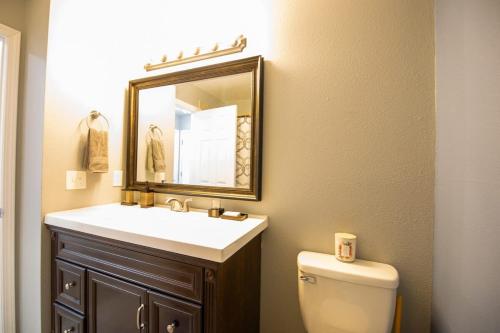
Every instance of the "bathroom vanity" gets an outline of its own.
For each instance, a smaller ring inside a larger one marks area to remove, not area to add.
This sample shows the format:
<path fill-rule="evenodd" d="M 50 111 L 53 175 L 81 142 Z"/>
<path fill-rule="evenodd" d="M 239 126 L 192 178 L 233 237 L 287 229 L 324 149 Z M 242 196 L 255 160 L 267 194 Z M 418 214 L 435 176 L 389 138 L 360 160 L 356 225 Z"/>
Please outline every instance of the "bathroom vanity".
<path fill-rule="evenodd" d="M 143 208 L 111 204 L 49 214 L 44 218 L 52 237 L 52 293 L 53 315 L 52 330 L 56 333 L 255 333 L 259 332 L 261 233 L 267 228 L 268 220 L 266 216 L 252 216 L 241 222 L 208 217 L 206 211 L 176 212 L 161 207 Z M 261 194 L 263 96 L 263 57 L 257 56 L 249 58 L 129 81 L 127 129 L 127 154 L 126 191 L 150 192 L 259 201 Z M 147 193 L 151 200 L 142 206 L 153 205 L 153 193 Z"/>
<path fill-rule="evenodd" d="M 182 213 L 159 207 L 144 209 L 111 204 L 48 214 L 44 220 L 51 233 L 52 243 L 52 279 L 53 333 L 126 333 L 130 332 L 195 333 L 255 333 L 259 331 L 261 234 L 268 226 L 268 219 L 264 216 L 252 216 L 241 222 L 209 218 L 206 211 Z"/>

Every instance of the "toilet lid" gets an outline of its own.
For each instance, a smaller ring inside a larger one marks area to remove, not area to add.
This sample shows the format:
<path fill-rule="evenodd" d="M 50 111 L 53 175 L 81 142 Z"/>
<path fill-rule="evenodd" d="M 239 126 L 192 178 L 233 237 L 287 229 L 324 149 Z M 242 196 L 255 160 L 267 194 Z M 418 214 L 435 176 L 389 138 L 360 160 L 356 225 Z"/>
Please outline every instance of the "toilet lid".
<path fill-rule="evenodd" d="M 334 255 L 304 251 L 299 253 L 297 261 L 298 267 L 302 272 L 342 281 L 371 286 L 390 289 L 396 289 L 399 284 L 399 278 L 397 270 L 391 265 L 358 259 L 351 263 L 342 262 L 336 259 Z"/>

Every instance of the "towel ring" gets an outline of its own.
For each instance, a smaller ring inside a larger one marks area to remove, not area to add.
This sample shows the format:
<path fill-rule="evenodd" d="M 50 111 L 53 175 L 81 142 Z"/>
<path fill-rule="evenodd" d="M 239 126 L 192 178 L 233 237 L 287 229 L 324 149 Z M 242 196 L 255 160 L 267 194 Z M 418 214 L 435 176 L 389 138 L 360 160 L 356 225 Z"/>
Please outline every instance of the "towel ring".
<path fill-rule="evenodd" d="M 97 111 L 93 110 L 89 113 L 89 115 L 86 119 L 86 123 L 89 129 L 91 128 L 89 121 L 89 118 L 93 121 L 101 117 L 104 119 L 107 125 L 108 130 L 110 126 L 109 120 L 101 113 Z"/>
<path fill-rule="evenodd" d="M 154 133 L 155 130 L 158 130 L 160 132 L 161 136 L 163 136 L 163 132 L 162 132 L 161 128 L 156 125 L 152 124 L 149 125 L 149 130 Z"/>
<path fill-rule="evenodd" d="M 155 137 L 155 130 L 157 130 L 157 139 L 161 140 L 163 137 L 163 133 L 161 129 L 156 125 L 152 124 L 149 125 L 149 130 L 146 134 L 146 140 L 148 144 L 152 141 L 151 140 Z"/>

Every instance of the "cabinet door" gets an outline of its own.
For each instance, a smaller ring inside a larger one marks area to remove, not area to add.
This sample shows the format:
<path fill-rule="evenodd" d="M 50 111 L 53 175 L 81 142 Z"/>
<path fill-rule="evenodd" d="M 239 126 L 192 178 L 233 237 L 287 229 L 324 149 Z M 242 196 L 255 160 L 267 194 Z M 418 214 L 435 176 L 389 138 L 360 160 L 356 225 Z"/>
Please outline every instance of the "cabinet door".
<path fill-rule="evenodd" d="M 163 295 L 151 292 L 149 294 L 149 307 L 150 311 L 149 322 L 149 333 L 201 333 L 201 306 Z"/>
<path fill-rule="evenodd" d="M 92 271 L 88 271 L 88 323 L 89 333 L 147 333 L 147 290 L 138 286 Z"/>

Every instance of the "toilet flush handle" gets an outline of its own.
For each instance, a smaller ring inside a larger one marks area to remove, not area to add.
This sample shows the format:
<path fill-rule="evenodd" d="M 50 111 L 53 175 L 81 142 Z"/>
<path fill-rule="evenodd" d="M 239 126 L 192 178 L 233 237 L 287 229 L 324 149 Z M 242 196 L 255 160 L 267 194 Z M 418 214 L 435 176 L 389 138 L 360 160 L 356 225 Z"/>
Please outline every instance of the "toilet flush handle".
<path fill-rule="evenodd" d="M 313 284 L 317 283 L 316 282 L 316 277 L 313 276 L 301 275 L 299 278 L 301 281 Z"/>

